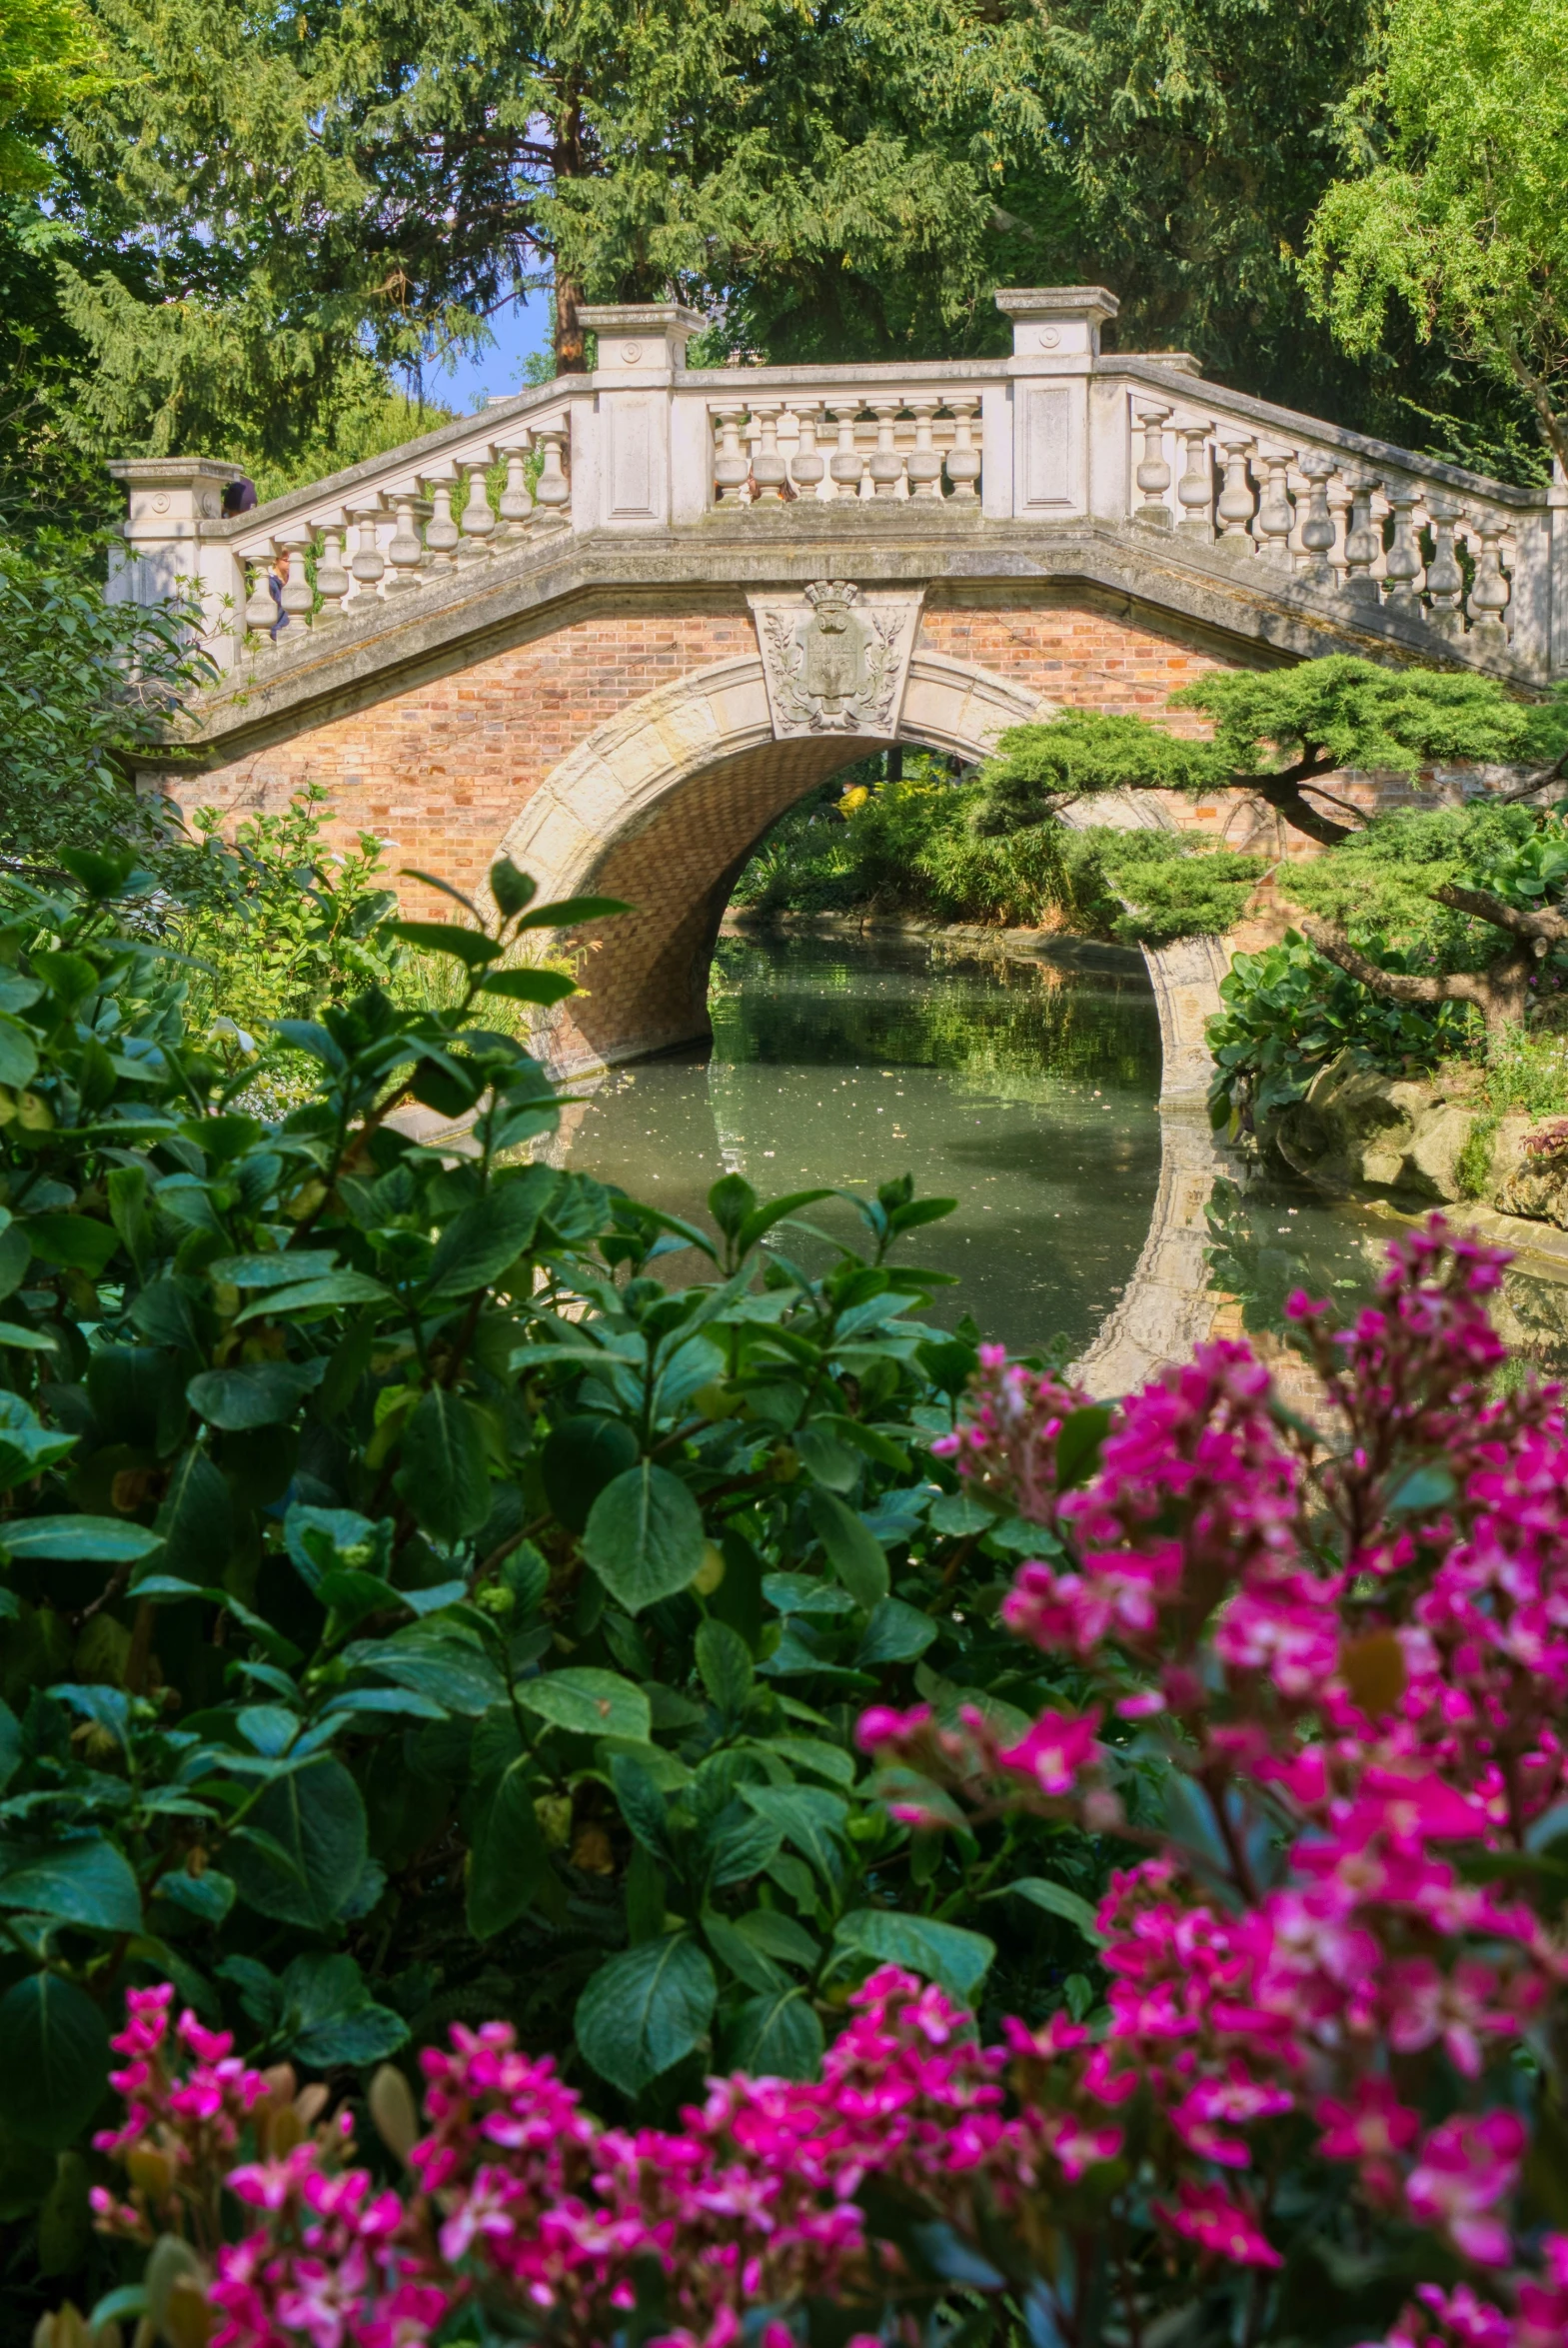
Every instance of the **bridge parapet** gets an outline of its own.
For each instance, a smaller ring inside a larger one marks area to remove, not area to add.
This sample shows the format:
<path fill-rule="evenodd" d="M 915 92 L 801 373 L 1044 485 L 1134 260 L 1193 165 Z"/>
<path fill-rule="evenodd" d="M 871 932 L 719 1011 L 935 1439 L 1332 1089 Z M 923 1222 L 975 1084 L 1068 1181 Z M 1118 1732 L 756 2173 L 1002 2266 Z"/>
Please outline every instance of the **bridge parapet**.
<path fill-rule="evenodd" d="M 135 461 L 113 468 L 128 484 L 132 510 L 109 592 L 125 600 L 156 601 L 183 579 L 199 583 L 209 647 L 219 665 L 281 675 L 322 632 L 444 604 L 443 587 L 549 561 L 568 534 L 652 550 L 709 530 L 760 549 L 830 529 L 851 549 L 893 525 L 1038 543 L 1087 529 L 1110 533 L 1203 587 L 1216 582 L 1350 640 L 1381 640 L 1402 655 L 1489 669 L 1528 684 L 1568 673 L 1568 486 L 1525 491 L 1205 382 L 1187 354 L 1104 355 L 1099 334 L 1117 305 L 1101 288 L 1013 289 L 995 297 L 1014 324 L 1011 357 L 895 366 L 686 368 L 686 344 L 702 320 L 673 304 L 586 310 L 599 341 L 597 371 L 545 385 L 238 518 L 221 517 L 221 488 L 234 469 L 199 460 Z"/>

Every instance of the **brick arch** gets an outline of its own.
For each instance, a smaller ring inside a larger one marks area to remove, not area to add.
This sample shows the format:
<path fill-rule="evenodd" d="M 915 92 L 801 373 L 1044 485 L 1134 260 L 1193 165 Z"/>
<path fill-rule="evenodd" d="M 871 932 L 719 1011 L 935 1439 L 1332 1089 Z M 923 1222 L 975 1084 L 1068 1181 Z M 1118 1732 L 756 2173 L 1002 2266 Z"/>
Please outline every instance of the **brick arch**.
<path fill-rule="evenodd" d="M 557 1030 L 556 1050 L 564 1070 L 618 1062 L 708 1036 L 708 974 L 715 938 L 733 885 L 758 838 L 795 801 L 847 764 L 889 746 L 883 738 L 841 736 L 775 738 L 761 659 L 752 655 L 705 668 L 646 696 L 593 733 L 551 772 L 500 845 L 553 898 L 588 892 L 622 897 L 635 911 L 586 933 L 585 995 L 575 1000 Z M 1005 727 L 1052 714 L 1054 705 L 969 663 L 919 650 L 912 656 L 898 739 L 970 760 L 986 756 Z"/>

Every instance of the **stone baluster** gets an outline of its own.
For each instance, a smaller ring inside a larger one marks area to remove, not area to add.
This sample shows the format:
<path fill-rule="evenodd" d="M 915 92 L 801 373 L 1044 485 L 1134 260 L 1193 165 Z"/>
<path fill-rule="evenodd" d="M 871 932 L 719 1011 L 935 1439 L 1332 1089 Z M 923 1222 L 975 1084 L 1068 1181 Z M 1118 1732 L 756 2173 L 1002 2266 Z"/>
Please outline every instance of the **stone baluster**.
<path fill-rule="evenodd" d="M 1144 454 L 1136 469 L 1136 482 L 1143 500 L 1134 510 L 1134 518 L 1152 527 L 1168 530 L 1172 527 L 1172 515 L 1164 499 L 1172 478 L 1171 469 L 1164 456 L 1164 426 L 1171 414 L 1169 406 L 1139 406 L 1136 412 L 1139 426 L 1143 434 Z"/>
<path fill-rule="evenodd" d="M 815 500 L 826 470 L 826 464 L 817 446 L 816 429 L 818 410 L 815 402 L 795 402 L 792 407 L 798 430 L 797 448 L 788 468 L 793 486 L 802 500 Z"/>
<path fill-rule="evenodd" d="M 897 497 L 903 483 L 905 458 L 895 445 L 895 421 L 902 402 L 876 402 L 873 410 L 876 420 L 876 444 L 868 464 L 868 471 L 874 497 L 881 499 Z"/>
<path fill-rule="evenodd" d="M 1212 513 L 1214 491 L 1212 467 L 1208 444 L 1209 425 L 1205 422 L 1184 424 L 1178 428 L 1185 452 L 1184 468 L 1176 484 L 1176 496 L 1182 515 L 1176 526 L 1178 533 L 1210 545 L 1214 536 Z"/>
<path fill-rule="evenodd" d="M 933 397 L 910 399 L 907 404 L 914 418 L 915 444 L 905 460 L 905 472 L 911 497 L 929 500 L 939 498 L 942 458 L 932 445 L 933 420 L 939 401 Z"/>
<path fill-rule="evenodd" d="M 741 421 L 746 411 L 741 405 L 716 410 L 720 438 L 714 472 L 716 505 L 733 507 L 745 502 L 744 492 L 751 472 L 751 457 L 741 444 Z"/>
<path fill-rule="evenodd" d="M 315 592 L 309 573 L 307 558 L 313 548 L 315 533 L 310 525 L 295 525 L 282 533 L 273 543 L 288 560 L 288 576 L 282 583 L 281 600 L 283 612 L 293 628 L 309 628 L 314 610 Z"/>
<path fill-rule="evenodd" d="M 278 618 L 278 607 L 274 600 L 269 582 L 272 557 L 270 553 L 247 560 L 250 579 L 250 589 L 243 615 L 245 648 L 254 656 L 270 648 L 272 630 Z"/>
<path fill-rule="evenodd" d="M 1427 495 L 1427 511 L 1433 533 L 1434 551 L 1426 572 L 1426 587 L 1429 606 L 1428 621 L 1433 631 L 1449 639 L 1463 634 L 1462 594 L 1463 574 L 1454 552 L 1454 532 L 1463 512 L 1459 501 L 1446 493 L 1434 491 Z"/>
<path fill-rule="evenodd" d="M 1397 480 L 1384 485 L 1393 516 L 1393 535 L 1386 557 L 1385 574 L 1389 587 L 1385 609 L 1408 619 L 1425 617 L 1419 591 L 1423 567 L 1411 517 L 1422 493 L 1415 484 Z"/>
<path fill-rule="evenodd" d="M 1334 540 L 1328 559 L 1335 586 L 1342 587 L 1347 575 L 1346 543 L 1350 526 L 1352 494 L 1341 470 L 1336 469 L 1327 488 L 1327 501 L 1334 528 Z"/>
<path fill-rule="evenodd" d="M 1216 506 L 1217 518 L 1222 526 L 1220 544 L 1225 554 L 1236 557 L 1255 553 L 1250 527 L 1254 502 L 1252 487 L 1248 477 L 1248 457 L 1255 444 L 1251 436 L 1234 435 L 1221 441 L 1224 458 L 1225 479 Z"/>
<path fill-rule="evenodd" d="M 332 626 L 342 618 L 344 601 L 351 584 L 349 573 L 344 563 L 343 552 L 346 530 L 344 522 L 334 520 L 323 525 L 321 551 L 317 561 L 316 588 L 323 602 L 314 624 L 319 628 Z"/>
<path fill-rule="evenodd" d="M 536 515 L 533 527 L 536 534 L 559 532 L 571 528 L 566 510 L 571 500 L 571 486 L 564 463 L 568 445 L 569 424 L 564 422 L 536 430 L 533 436 L 543 453 L 543 468 L 535 489 Z"/>
<path fill-rule="evenodd" d="M 1502 616 L 1510 600 L 1510 585 L 1502 570 L 1501 541 L 1506 526 L 1490 516 L 1477 514 L 1472 525 L 1480 543 L 1475 576 L 1469 594 L 1470 632 L 1477 642 L 1501 649 L 1508 642 L 1508 632 Z"/>
<path fill-rule="evenodd" d="M 490 559 L 492 551 L 490 542 L 497 528 L 497 519 L 490 503 L 487 476 L 494 450 L 488 446 L 459 460 L 460 469 L 467 482 L 467 494 L 461 515 L 462 538 L 456 555 L 460 568 Z"/>
<path fill-rule="evenodd" d="M 350 518 L 355 526 L 355 551 L 349 566 L 359 597 L 374 595 L 379 591 L 387 566 L 379 545 L 378 526 L 382 516 L 382 499 L 380 493 L 372 493 L 349 508 Z"/>
<path fill-rule="evenodd" d="M 1350 522 L 1345 541 L 1346 570 L 1345 593 L 1354 601 L 1376 605 L 1381 601 L 1379 586 L 1371 568 L 1381 554 L 1381 533 L 1371 520 L 1372 499 L 1378 483 L 1375 476 L 1361 468 L 1346 468 L 1344 476 L 1351 495 Z"/>
<path fill-rule="evenodd" d="M 754 403 L 753 412 L 757 429 L 757 444 L 752 455 L 751 474 L 755 489 L 755 504 L 779 509 L 784 503 L 782 493 L 787 479 L 787 466 L 778 447 L 778 422 L 783 406 L 782 402 Z"/>
<path fill-rule="evenodd" d="M 426 477 L 425 485 L 430 492 L 432 515 L 426 529 L 426 546 L 432 573 L 452 572 L 460 534 L 451 512 L 452 494 L 458 479 L 455 467 L 448 466 Z"/>
<path fill-rule="evenodd" d="M 527 485 L 527 449 L 521 445 L 503 450 L 506 464 L 506 483 L 499 501 L 500 522 L 493 542 L 498 551 L 524 543 L 529 535 L 535 507 Z"/>
<path fill-rule="evenodd" d="M 972 433 L 974 416 L 980 405 L 979 396 L 949 396 L 944 403 L 954 421 L 954 438 L 945 460 L 945 471 L 955 499 L 975 499 L 981 471 L 981 452 L 973 447 Z"/>
<path fill-rule="evenodd" d="M 1255 526 L 1259 558 L 1273 567 L 1288 572 L 1293 568 L 1289 542 L 1294 525 L 1294 513 L 1288 495 L 1288 475 L 1295 456 L 1294 450 L 1276 448 L 1260 451 L 1260 461 L 1266 470 L 1267 478 L 1259 504 Z"/>
<path fill-rule="evenodd" d="M 847 402 L 830 402 L 827 408 L 836 428 L 836 447 L 828 465 L 828 472 L 839 498 L 858 498 L 863 461 L 856 446 L 854 424 L 860 408 L 859 399 Z"/>
<path fill-rule="evenodd" d="M 392 571 L 384 591 L 388 596 L 419 588 L 423 583 L 420 574 L 425 552 L 416 525 L 416 513 L 421 504 L 415 486 L 389 493 L 396 515 L 396 530 L 386 552 Z"/>
<path fill-rule="evenodd" d="M 1336 538 L 1336 525 L 1329 508 L 1328 483 L 1335 470 L 1335 460 L 1323 451 L 1307 450 L 1300 457 L 1300 471 L 1308 486 L 1306 513 L 1299 526 L 1303 559 L 1299 575 L 1309 585 L 1326 591 L 1336 584 L 1330 557 Z"/>

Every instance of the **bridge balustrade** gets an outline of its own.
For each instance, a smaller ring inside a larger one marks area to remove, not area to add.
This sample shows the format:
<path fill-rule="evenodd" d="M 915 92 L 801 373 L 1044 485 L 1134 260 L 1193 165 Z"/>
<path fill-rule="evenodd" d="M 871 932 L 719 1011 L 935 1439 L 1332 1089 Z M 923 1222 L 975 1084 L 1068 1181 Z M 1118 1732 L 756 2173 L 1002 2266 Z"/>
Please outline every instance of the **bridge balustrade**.
<path fill-rule="evenodd" d="M 131 460 L 112 468 L 131 492 L 124 551 L 111 569 L 111 594 L 148 602 L 194 582 L 218 664 L 289 665 L 326 630 L 346 636 L 473 592 L 506 565 L 546 564 L 570 541 L 669 542 L 708 530 L 720 541 L 803 541 L 852 568 L 853 549 L 1001 531 L 1026 558 L 1030 543 L 1107 532 L 1136 544 L 1147 567 L 1244 582 L 1261 601 L 1380 633 L 1401 651 L 1545 679 L 1568 670 L 1568 486 L 1522 490 L 1208 383 L 1186 353 L 1105 354 L 1100 335 L 1118 307 L 1100 288 L 1003 291 L 996 302 L 1014 323 L 1012 356 L 899 366 L 688 368 L 686 343 L 703 321 L 672 304 L 584 311 L 599 340 L 597 370 L 531 390 L 358 467 L 235 518 L 221 516 L 221 488 L 239 469 L 205 460 Z"/>

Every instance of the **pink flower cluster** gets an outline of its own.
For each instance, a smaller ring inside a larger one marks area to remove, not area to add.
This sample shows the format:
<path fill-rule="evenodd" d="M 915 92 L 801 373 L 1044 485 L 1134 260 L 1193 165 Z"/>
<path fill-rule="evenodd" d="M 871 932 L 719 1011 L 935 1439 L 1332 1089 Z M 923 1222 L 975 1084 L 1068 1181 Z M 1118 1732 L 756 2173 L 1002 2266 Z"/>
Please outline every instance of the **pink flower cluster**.
<path fill-rule="evenodd" d="M 940 1437 L 930 1446 L 935 1456 L 950 1459 L 961 1480 L 978 1495 L 1009 1505 L 1021 1519 L 1047 1527 L 1054 1525 L 1059 1496 L 1055 1446 L 1066 1418 L 1091 1401 L 1086 1391 L 1007 1359 L 1005 1347 L 996 1344 L 981 1344 L 963 1419 L 952 1434 Z"/>
<path fill-rule="evenodd" d="M 92 2206 L 99 2228 L 148 2242 L 173 2213 L 190 2210 L 197 2233 L 212 2232 L 211 2179 L 239 2143 L 249 2118 L 270 2094 L 269 2080 L 234 2056 L 232 2035 L 207 2029 L 188 2008 L 180 2013 L 170 2032 L 175 1989 L 166 1983 L 127 1992 L 127 2024 L 109 2043 L 126 2060 L 109 2081 L 127 2105 L 122 2125 L 94 2136 L 94 2149 L 120 2157 L 130 2174 L 131 2198 L 119 2201 L 103 2186 L 91 2189 Z"/>
<path fill-rule="evenodd" d="M 1158 1856 L 1117 1877 L 1099 1915 L 1110 2018 L 1097 2040 L 1069 2046 L 1053 2024 L 1029 2092 L 1110 2144 L 1117 2104 L 1137 2091 L 1152 2105 L 1154 2173 L 1176 2186 L 1154 2206 L 1164 2228 L 1239 2265 L 1278 2263 L 1255 2177 L 1273 2173 L 1286 2127 L 1312 2121 L 1318 2157 L 1351 2163 L 1375 2213 L 1436 2232 L 1496 2290 L 1427 2294 L 1397 2339 L 1536 2348 L 1543 2311 L 1562 2305 L 1561 2243 L 1547 2242 L 1547 2281 L 1532 2277 L 1515 2210 L 1530 2128 L 1514 2050 L 1563 1991 L 1568 1953 L 1499 1866 L 1491 1882 L 1476 1853 L 1512 1851 L 1568 1789 L 1560 1724 L 1568 1697 L 1568 1437 L 1556 1388 L 1486 1398 L 1502 1350 L 1484 1307 L 1505 1259 L 1434 1222 L 1395 1247 L 1376 1302 L 1341 1333 L 1303 1296 L 1291 1302 L 1325 1389 L 1322 1431 L 1278 1410 L 1267 1372 L 1244 1344 L 1210 1343 L 1122 1404 L 1086 1489 L 1033 1500 L 1032 1519 L 1054 1525 L 1053 1555 L 1023 1565 L 1002 1613 L 1019 1636 L 1090 1669 L 1108 1702 L 1078 1715 L 1048 1708 L 1024 1739 L 1005 1747 L 977 1711 L 865 1714 L 860 1739 L 884 1766 L 901 1815 L 929 1824 L 1027 1805 L 1099 1827 L 1118 1816 L 1113 1718 L 1153 1722 L 1188 1789 Z M 1006 1373 L 988 1361 L 955 1455 L 969 1478 L 1000 1494 L 1012 1459 L 1046 1455 L 1059 1427 L 1057 1396 L 1040 1396 L 1038 1438 L 994 1405 Z"/>

